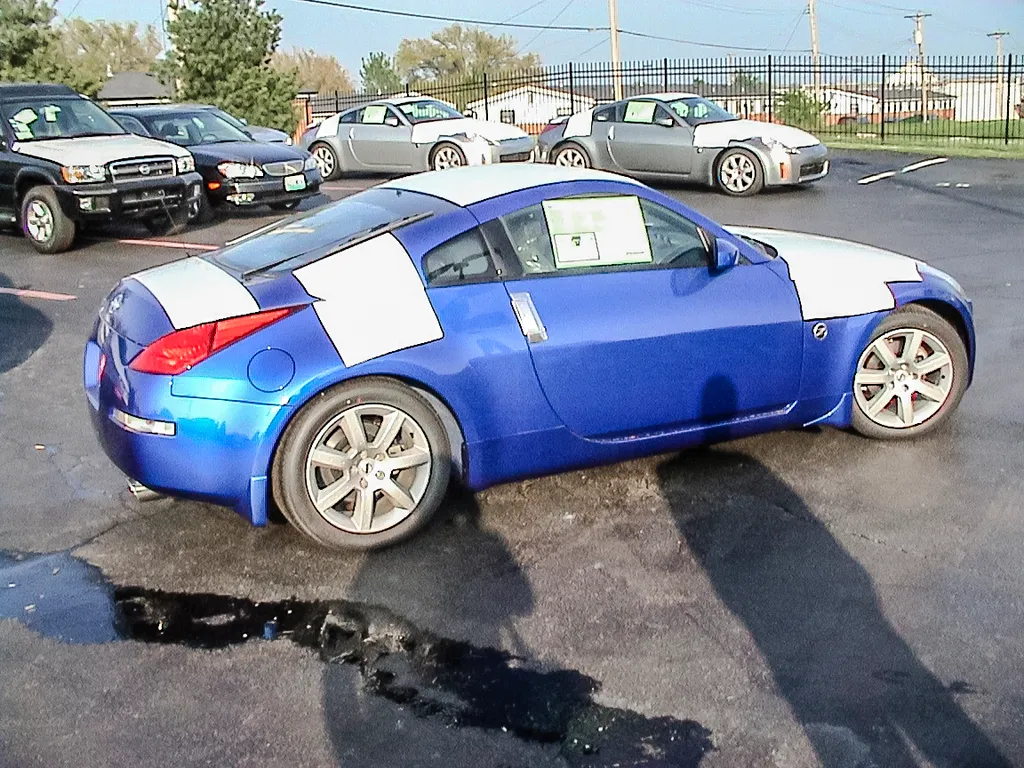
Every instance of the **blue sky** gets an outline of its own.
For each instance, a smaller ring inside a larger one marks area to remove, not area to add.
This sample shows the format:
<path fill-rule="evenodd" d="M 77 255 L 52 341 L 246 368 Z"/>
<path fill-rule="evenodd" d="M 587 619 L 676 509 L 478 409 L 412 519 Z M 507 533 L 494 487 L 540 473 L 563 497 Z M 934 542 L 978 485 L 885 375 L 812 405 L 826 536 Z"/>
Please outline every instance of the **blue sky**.
<path fill-rule="evenodd" d="M 919 10 L 933 15 L 925 21 L 926 52 L 930 55 L 993 55 L 994 43 L 985 33 L 1001 29 L 1011 33 L 1004 41 L 1007 52 L 1024 53 L 1024 0 L 924 0 L 916 7 L 908 0 L 817 0 L 822 52 L 830 55 L 910 54 L 913 23 L 903 15 Z M 735 47 L 736 56 L 749 55 L 742 47 L 764 47 L 798 52 L 809 48 L 809 27 L 802 0 L 619 0 L 619 25 L 621 29 Z M 362 57 L 376 49 L 392 54 L 403 37 L 426 37 L 445 23 L 328 8 L 296 0 L 270 0 L 266 3 L 284 16 L 284 47 L 301 46 L 334 55 L 355 75 Z M 365 6 L 499 21 L 507 19 L 528 24 L 579 26 L 608 26 L 606 0 L 430 0 L 350 0 Z M 491 27 L 492 33 L 508 32 L 527 49 L 539 53 L 545 64 L 609 59 L 608 33 L 503 29 Z M 165 0 L 58 0 L 57 11 L 90 19 L 128 20 L 159 24 Z M 728 50 L 622 36 L 622 56 L 626 60 L 723 56 Z"/>

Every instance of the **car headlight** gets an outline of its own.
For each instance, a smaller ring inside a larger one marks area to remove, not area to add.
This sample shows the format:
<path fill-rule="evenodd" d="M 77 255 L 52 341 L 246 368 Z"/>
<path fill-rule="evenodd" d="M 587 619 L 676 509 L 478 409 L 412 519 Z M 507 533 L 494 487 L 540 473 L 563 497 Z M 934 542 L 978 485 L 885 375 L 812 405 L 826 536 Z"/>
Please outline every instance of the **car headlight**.
<path fill-rule="evenodd" d="M 315 157 L 311 155 L 305 160 L 304 165 L 304 170 L 308 171 L 313 170 L 318 168 L 318 164 Z"/>
<path fill-rule="evenodd" d="M 217 167 L 220 174 L 229 179 L 244 178 L 255 178 L 264 176 L 263 170 L 259 166 L 235 162 L 222 162 Z"/>
<path fill-rule="evenodd" d="M 469 142 L 480 140 L 491 146 L 495 147 L 500 146 L 499 142 L 493 140 L 483 135 L 471 132 L 466 132 L 464 135 Z"/>
<path fill-rule="evenodd" d="M 799 150 L 790 147 L 778 140 L 771 137 L 761 137 L 760 139 L 763 144 L 771 150 L 779 149 L 789 154 L 797 154 Z"/>
<path fill-rule="evenodd" d="M 75 165 L 61 167 L 62 176 L 65 182 L 72 184 L 98 182 L 103 182 L 106 178 L 106 173 L 105 168 L 101 165 Z"/>
<path fill-rule="evenodd" d="M 190 155 L 181 157 L 176 159 L 177 173 L 182 174 L 194 172 L 196 167 L 194 157 Z"/>

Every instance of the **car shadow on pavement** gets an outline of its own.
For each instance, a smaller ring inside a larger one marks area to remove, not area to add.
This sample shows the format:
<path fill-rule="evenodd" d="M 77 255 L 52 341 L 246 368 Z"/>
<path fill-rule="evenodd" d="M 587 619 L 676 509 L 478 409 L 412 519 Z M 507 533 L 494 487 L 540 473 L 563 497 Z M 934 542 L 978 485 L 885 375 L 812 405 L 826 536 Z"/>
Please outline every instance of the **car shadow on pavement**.
<path fill-rule="evenodd" d="M 727 449 L 706 449 L 669 460 L 658 468 L 659 484 L 689 555 L 702 567 L 726 609 L 745 626 L 774 677 L 775 685 L 800 723 L 825 768 L 874 765 L 901 768 L 923 764 L 967 768 L 1010 768 L 1011 764 L 958 704 L 956 695 L 973 693 L 970 684 L 960 681 L 942 682 L 927 668 L 889 622 L 868 573 L 803 502 L 797 492 L 756 459 Z M 731 399 L 735 413 L 736 389 L 726 377 L 711 378 L 702 396 L 708 413 L 721 413 L 722 402 Z M 728 439 L 728 427 L 714 434 L 716 440 Z"/>
<path fill-rule="evenodd" d="M 1 374 L 20 366 L 38 349 L 43 345 L 52 332 L 52 322 L 44 313 L 26 303 L 17 296 L 6 293 L 0 293 L 0 370 Z M 14 288 L 13 283 L 7 275 L 0 273 L 0 288 Z"/>
<path fill-rule="evenodd" d="M 517 631 L 516 622 L 534 611 L 534 594 L 528 579 L 503 536 L 480 525 L 478 504 L 470 493 L 459 489 L 449 493 L 447 521 L 439 521 L 409 545 L 371 553 L 355 576 L 345 602 L 333 604 L 320 632 L 319 651 L 326 665 L 322 707 L 327 731 L 339 766 L 466 766 L 606 768 L 615 765 L 652 765 L 697 768 L 711 747 L 710 732 L 692 720 L 646 716 L 633 711 L 600 705 L 593 701 L 601 683 L 583 673 L 538 661 Z M 651 755 L 660 755 L 665 762 L 650 762 Z"/>

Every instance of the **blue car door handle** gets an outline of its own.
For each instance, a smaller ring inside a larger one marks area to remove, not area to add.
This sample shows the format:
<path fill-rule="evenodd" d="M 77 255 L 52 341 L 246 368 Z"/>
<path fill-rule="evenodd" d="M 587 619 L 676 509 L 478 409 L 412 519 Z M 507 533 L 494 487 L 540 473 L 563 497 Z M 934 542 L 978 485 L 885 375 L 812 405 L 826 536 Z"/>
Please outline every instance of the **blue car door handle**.
<path fill-rule="evenodd" d="M 525 292 L 510 293 L 512 306 L 521 329 L 528 342 L 535 343 L 547 340 L 548 336 L 546 330 L 529 293 Z"/>

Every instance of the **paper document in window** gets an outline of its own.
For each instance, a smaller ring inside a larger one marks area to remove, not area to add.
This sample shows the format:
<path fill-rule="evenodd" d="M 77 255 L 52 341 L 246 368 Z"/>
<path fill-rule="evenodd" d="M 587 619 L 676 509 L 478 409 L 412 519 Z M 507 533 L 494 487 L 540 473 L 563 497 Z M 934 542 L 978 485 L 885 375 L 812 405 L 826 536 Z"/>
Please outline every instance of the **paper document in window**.
<path fill-rule="evenodd" d="M 653 262 L 652 254 L 638 198 L 624 196 L 565 199 L 544 201 L 543 206 L 553 245 L 556 269 L 621 265 Z"/>

